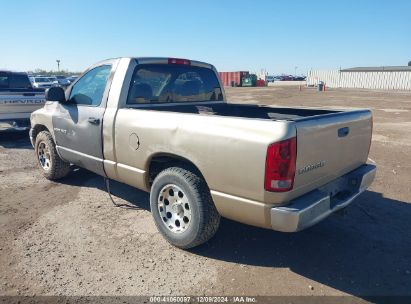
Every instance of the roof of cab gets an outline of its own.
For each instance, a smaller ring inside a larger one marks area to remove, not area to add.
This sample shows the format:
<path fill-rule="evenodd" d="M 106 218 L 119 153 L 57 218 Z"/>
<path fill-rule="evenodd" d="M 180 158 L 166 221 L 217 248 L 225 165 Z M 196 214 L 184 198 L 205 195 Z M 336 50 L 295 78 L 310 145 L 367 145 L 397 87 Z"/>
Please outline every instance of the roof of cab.
<path fill-rule="evenodd" d="M 27 72 L 23 72 L 17 71 L 8 70 L 0 69 L 1 74 L 2 73 L 17 74 L 23 74 L 27 75 Z"/>
<path fill-rule="evenodd" d="M 180 59 L 190 61 L 191 65 L 209 68 L 213 68 L 215 67 L 211 64 L 204 62 L 185 58 L 165 57 L 133 57 L 131 58 L 137 60 L 138 63 L 142 63 L 146 64 L 150 63 L 167 64 L 169 59 Z"/>
<path fill-rule="evenodd" d="M 88 68 L 85 72 L 91 69 L 103 64 L 107 64 L 112 61 L 119 60 L 123 59 L 136 60 L 138 64 L 168 64 L 168 60 L 171 59 L 179 59 L 186 60 L 190 61 L 190 65 L 212 69 L 216 72 L 217 72 L 216 68 L 211 64 L 205 62 L 187 59 L 178 58 L 170 57 L 118 57 L 114 58 L 110 58 L 95 63 L 89 67 Z"/>

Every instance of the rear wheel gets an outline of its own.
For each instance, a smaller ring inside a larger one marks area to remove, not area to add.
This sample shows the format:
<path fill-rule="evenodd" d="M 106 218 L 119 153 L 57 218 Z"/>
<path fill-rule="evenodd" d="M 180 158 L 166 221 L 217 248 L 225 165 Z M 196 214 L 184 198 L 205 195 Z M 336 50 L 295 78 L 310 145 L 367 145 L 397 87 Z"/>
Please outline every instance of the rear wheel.
<path fill-rule="evenodd" d="M 62 160 L 58 154 L 53 139 L 51 135 L 48 131 L 41 131 L 36 137 L 35 146 L 35 150 L 39 166 L 43 174 L 47 179 L 52 180 L 56 180 L 65 177 L 69 173 L 70 169 L 70 164 Z"/>
<path fill-rule="evenodd" d="M 192 170 L 178 167 L 171 167 L 159 173 L 153 183 L 151 190 L 150 199 L 151 211 L 156 225 L 158 229 L 168 242 L 177 247 L 185 249 L 191 248 L 199 245 L 207 241 L 214 236 L 219 226 L 220 216 L 213 203 L 210 192 L 204 179 Z"/>

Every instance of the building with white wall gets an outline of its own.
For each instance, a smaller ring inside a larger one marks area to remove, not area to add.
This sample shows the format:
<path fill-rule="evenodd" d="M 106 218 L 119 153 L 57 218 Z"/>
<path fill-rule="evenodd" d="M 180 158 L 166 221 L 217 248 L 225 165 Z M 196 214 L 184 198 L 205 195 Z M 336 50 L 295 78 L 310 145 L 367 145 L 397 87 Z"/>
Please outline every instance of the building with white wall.
<path fill-rule="evenodd" d="M 313 70 L 308 73 L 307 82 L 308 86 L 316 85 L 321 81 L 323 81 L 327 87 L 336 88 L 357 88 L 372 89 L 395 90 L 411 90 L 411 66 L 389 66 L 385 67 L 361 67 L 339 70 L 331 70 L 325 71 L 317 70 Z"/>

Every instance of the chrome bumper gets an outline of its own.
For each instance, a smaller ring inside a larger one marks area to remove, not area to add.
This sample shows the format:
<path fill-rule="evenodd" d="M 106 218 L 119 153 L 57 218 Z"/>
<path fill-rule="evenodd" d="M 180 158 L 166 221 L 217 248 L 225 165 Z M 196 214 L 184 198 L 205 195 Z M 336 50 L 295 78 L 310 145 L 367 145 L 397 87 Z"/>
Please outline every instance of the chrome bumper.
<path fill-rule="evenodd" d="M 291 201 L 289 205 L 282 207 L 276 207 L 271 209 L 271 225 L 274 230 L 285 232 L 296 232 L 307 228 L 319 222 L 334 212 L 347 206 L 358 196 L 367 189 L 375 178 L 376 170 L 376 166 L 367 164 L 313 191 L 296 199 Z"/>

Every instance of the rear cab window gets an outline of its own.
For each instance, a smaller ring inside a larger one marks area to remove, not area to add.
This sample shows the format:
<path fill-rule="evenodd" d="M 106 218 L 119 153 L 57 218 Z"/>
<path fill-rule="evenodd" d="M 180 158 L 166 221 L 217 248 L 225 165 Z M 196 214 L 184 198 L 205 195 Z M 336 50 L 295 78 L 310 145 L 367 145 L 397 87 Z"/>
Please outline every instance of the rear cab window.
<path fill-rule="evenodd" d="M 222 90 L 215 72 L 211 69 L 197 66 L 172 64 L 141 64 L 136 66 L 131 81 L 127 100 L 127 104 L 167 103 L 223 101 Z"/>
<path fill-rule="evenodd" d="M 26 74 L 12 73 L 10 79 L 10 88 L 21 89 L 31 89 L 32 87 L 28 77 Z"/>
<path fill-rule="evenodd" d="M 0 89 L 32 89 L 32 86 L 27 74 L 23 73 L 7 72 L 0 72 Z"/>

